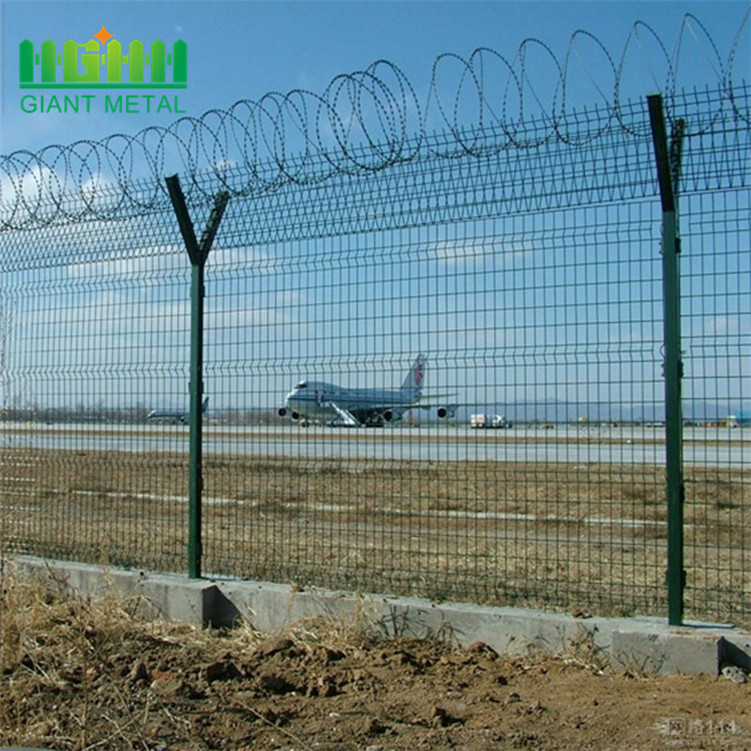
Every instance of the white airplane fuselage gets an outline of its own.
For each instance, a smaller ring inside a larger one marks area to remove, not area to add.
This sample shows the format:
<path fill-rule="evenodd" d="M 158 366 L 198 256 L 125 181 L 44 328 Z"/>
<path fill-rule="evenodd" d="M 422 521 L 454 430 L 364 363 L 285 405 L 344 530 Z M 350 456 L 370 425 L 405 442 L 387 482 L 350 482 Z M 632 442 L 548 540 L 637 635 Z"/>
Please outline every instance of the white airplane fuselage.
<path fill-rule="evenodd" d="M 419 397 L 419 392 L 411 396 L 399 389 L 378 389 L 346 388 L 324 381 L 301 381 L 288 394 L 285 400 L 285 407 L 294 419 L 325 420 L 340 421 L 344 424 L 349 424 L 349 414 L 361 425 L 378 425 L 394 420 L 398 420 L 406 409 L 415 406 Z"/>
<path fill-rule="evenodd" d="M 417 408 L 426 409 L 436 406 L 438 418 L 453 416 L 455 405 L 443 406 L 427 404 L 421 401 L 425 366 L 424 359 L 420 354 L 410 368 L 400 388 L 384 389 L 358 388 L 348 388 L 324 381 L 301 380 L 286 396 L 284 406 L 277 411 L 280 416 L 290 415 L 292 419 L 304 425 L 311 421 L 324 421 L 331 424 L 353 427 L 380 426 L 400 419 L 406 411 Z"/>
<path fill-rule="evenodd" d="M 190 412 L 157 408 L 150 411 L 146 417 L 146 422 L 162 422 L 181 423 L 185 424 L 189 422 L 190 418 Z M 202 402 L 201 409 L 201 413 L 206 413 L 209 401 L 209 397 L 205 397 Z"/>

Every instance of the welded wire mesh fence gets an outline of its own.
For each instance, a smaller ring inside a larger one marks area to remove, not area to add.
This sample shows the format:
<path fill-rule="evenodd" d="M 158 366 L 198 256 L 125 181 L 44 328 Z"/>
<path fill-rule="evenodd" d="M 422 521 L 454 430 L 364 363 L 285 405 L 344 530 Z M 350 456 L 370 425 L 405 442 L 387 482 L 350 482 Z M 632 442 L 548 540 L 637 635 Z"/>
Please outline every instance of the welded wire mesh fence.
<path fill-rule="evenodd" d="M 551 121 L 544 118 L 517 123 L 513 133 L 498 125 L 378 143 L 332 152 L 310 150 L 272 161 L 184 175 L 189 211 L 198 230 L 205 221 L 218 190 L 232 195 L 206 265 L 203 476 L 202 570 L 214 574 L 430 597 L 569 608 L 583 611 L 665 613 L 666 536 L 661 218 L 646 100 Z M 187 518 L 190 265 L 164 185 L 147 179 L 46 201 L 17 178 L 12 201 L 4 201 L 0 293 L 2 424 L 2 543 L 5 551 L 178 572 L 187 570 Z M 749 441 L 742 412 L 751 362 L 748 90 L 738 87 L 675 96 L 670 107 L 688 122 L 679 189 L 683 265 L 686 609 L 690 617 L 749 620 L 751 572 L 748 549 Z M 45 181 L 44 167 L 25 164 L 19 174 Z"/>

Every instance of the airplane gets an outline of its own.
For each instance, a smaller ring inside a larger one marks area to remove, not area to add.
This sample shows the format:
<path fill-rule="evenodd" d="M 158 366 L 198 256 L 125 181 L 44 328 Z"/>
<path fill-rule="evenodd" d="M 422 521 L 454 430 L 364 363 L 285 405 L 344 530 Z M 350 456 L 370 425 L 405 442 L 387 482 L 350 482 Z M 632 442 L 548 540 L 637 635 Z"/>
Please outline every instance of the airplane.
<path fill-rule="evenodd" d="M 185 411 L 175 411 L 155 409 L 149 412 L 146 417 L 147 421 L 161 422 L 184 423 L 188 422 L 190 418 L 190 413 Z M 201 412 L 205 414 L 207 410 L 209 401 L 208 396 L 203 399 L 202 403 Z"/>
<path fill-rule="evenodd" d="M 420 354 L 413 364 L 399 389 L 347 388 L 323 381 L 299 381 L 287 395 L 283 406 L 278 411 L 280 418 L 289 414 L 293 422 L 299 422 L 301 426 L 307 426 L 311 420 L 324 421 L 331 426 L 354 427 L 381 427 L 387 423 L 399 420 L 405 412 L 414 409 L 436 409 L 437 416 L 441 419 L 453 417 L 458 405 L 434 405 L 421 402 L 423 381 L 425 373 L 425 359 Z"/>

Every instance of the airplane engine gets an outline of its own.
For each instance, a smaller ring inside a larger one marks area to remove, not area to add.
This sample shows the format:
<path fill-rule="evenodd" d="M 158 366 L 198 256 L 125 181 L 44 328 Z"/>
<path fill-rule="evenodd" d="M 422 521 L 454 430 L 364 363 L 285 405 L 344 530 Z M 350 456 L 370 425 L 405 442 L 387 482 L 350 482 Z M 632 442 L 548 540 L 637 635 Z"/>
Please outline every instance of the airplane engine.
<path fill-rule="evenodd" d="M 386 410 L 382 413 L 382 417 L 384 421 L 389 422 L 393 419 L 393 412 L 390 410 Z"/>
<path fill-rule="evenodd" d="M 285 417 L 287 413 L 286 409 L 283 407 L 282 407 L 278 409 L 278 415 L 281 417 Z"/>
<path fill-rule="evenodd" d="M 445 406 L 442 406 L 437 409 L 437 415 L 439 419 L 454 418 L 456 413 L 457 405 L 449 405 Z"/>
<path fill-rule="evenodd" d="M 294 411 L 291 413 L 291 417 L 292 421 L 297 422 L 300 418 L 300 414 Z"/>

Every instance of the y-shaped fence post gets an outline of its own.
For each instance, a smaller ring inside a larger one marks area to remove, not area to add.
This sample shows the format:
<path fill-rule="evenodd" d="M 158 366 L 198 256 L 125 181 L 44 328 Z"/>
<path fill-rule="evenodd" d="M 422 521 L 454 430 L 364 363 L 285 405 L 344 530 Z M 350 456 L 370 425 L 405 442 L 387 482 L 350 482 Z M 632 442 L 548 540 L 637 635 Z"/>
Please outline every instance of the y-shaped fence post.
<path fill-rule="evenodd" d="M 229 198 L 227 191 L 217 194 L 212 211 L 199 243 L 196 239 L 193 227 L 177 174 L 166 178 L 169 193 L 192 267 L 191 286 L 190 400 L 189 445 L 189 518 L 188 541 L 188 573 L 190 578 L 201 578 L 202 540 L 202 428 L 203 406 L 203 327 L 204 269 L 211 247 Z"/>
<path fill-rule="evenodd" d="M 648 96 L 648 103 L 662 207 L 662 244 L 664 355 L 666 447 L 666 495 L 668 519 L 668 555 L 667 568 L 668 624 L 681 625 L 683 618 L 683 599 L 685 584 L 683 526 L 684 487 L 682 447 L 683 441 L 683 425 L 681 395 L 681 380 L 683 376 L 683 365 L 681 357 L 679 240 L 676 197 L 680 165 L 681 144 L 685 125 L 684 120 L 676 120 L 671 135 L 670 147 L 668 147 L 661 94 Z"/>

